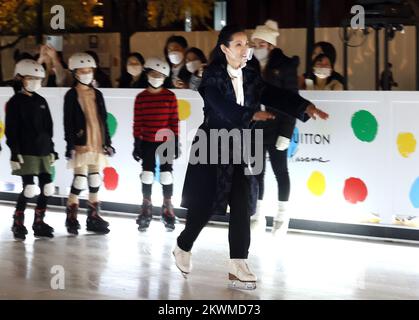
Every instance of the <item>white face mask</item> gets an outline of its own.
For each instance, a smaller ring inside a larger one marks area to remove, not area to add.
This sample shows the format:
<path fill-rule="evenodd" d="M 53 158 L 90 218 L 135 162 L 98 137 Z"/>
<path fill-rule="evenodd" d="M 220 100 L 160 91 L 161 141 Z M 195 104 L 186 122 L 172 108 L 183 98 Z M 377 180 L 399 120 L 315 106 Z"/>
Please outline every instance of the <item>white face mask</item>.
<path fill-rule="evenodd" d="M 314 68 L 314 72 L 315 76 L 319 78 L 320 79 L 325 79 L 331 76 L 332 70 L 333 69 L 327 68 Z"/>
<path fill-rule="evenodd" d="M 36 79 L 32 80 L 27 80 L 27 83 L 25 87 L 25 90 L 29 92 L 34 92 L 38 90 L 42 87 L 42 79 Z"/>
<path fill-rule="evenodd" d="M 134 77 L 140 75 L 143 69 L 141 65 L 127 65 L 127 72 Z"/>
<path fill-rule="evenodd" d="M 177 65 L 181 63 L 183 61 L 184 55 L 182 52 L 178 51 L 173 51 L 169 53 L 168 52 L 168 57 L 171 63 L 175 65 Z"/>
<path fill-rule="evenodd" d="M 149 76 L 148 77 L 148 83 L 154 88 L 158 88 L 162 86 L 164 82 L 165 79 L 163 78 L 156 78 Z"/>
<path fill-rule="evenodd" d="M 195 73 L 200 68 L 202 64 L 200 60 L 195 60 L 193 61 L 187 62 L 186 65 L 187 70 L 191 73 Z"/>
<path fill-rule="evenodd" d="M 78 79 L 82 84 L 87 85 L 91 84 L 94 78 L 93 73 L 93 72 L 90 73 L 78 75 L 77 76 Z"/>
<path fill-rule="evenodd" d="M 258 48 L 254 49 L 254 55 L 259 61 L 267 59 L 269 54 L 268 48 L 264 47 L 265 48 Z"/>

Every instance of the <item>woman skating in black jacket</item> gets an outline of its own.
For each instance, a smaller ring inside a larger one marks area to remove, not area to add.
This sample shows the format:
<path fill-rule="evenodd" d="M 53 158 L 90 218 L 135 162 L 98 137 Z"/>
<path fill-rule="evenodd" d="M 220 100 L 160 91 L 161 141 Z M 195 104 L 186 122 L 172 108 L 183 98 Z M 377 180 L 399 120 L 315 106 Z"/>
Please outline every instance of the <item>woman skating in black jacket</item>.
<path fill-rule="evenodd" d="M 273 118 L 272 113 L 260 111 L 260 102 L 268 106 L 280 106 L 278 109 L 304 120 L 308 119 L 307 112 L 312 116 L 319 114 L 323 117 L 327 116 L 306 100 L 296 94 L 267 85 L 262 82 L 258 73 L 250 68 L 245 67 L 249 50 L 247 36 L 243 29 L 235 26 L 225 26 L 219 35 L 218 42 L 211 57 L 211 63 L 204 72 L 199 91 L 204 101 L 204 122 L 200 127 L 194 141 L 200 140 L 204 134 L 207 138 L 207 154 L 196 164 L 189 163 L 185 179 L 182 197 L 182 206 L 188 209 L 186 224 L 184 230 L 177 239 L 177 244 L 173 252 L 176 260 L 176 265 L 184 275 L 191 271 L 191 250 L 194 242 L 213 214 L 225 214 L 228 203 L 230 207 L 229 222 L 229 238 L 230 254 L 229 277 L 233 284 L 249 289 L 256 288 L 256 277 L 250 270 L 247 264 L 248 251 L 250 244 L 250 214 L 257 198 L 257 181 L 248 168 L 245 154 L 239 155 L 239 161 L 234 153 L 230 153 L 231 148 L 227 148 L 229 158 L 227 164 L 219 161 L 213 163 L 211 143 L 209 137 L 212 130 L 223 130 L 239 133 L 238 140 L 243 141 L 245 129 L 250 129 L 252 121 L 265 121 Z M 217 155 L 224 151 L 217 142 Z M 190 155 L 196 157 L 194 147 Z"/>

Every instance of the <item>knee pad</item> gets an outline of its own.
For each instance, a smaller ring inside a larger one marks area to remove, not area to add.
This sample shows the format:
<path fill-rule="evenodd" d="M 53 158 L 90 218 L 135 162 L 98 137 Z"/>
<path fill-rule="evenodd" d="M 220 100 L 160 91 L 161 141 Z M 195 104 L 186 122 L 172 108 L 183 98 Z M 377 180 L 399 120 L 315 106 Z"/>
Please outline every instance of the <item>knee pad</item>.
<path fill-rule="evenodd" d="M 169 185 L 173 184 L 173 177 L 172 172 L 168 171 L 162 171 L 164 172 L 160 172 L 160 183 L 163 185 Z"/>
<path fill-rule="evenodd" d="M 54 183 L 50 182 L 52 183 L 47 183 L 49 184 L 44 185 L 43 190 L 43 194 L 47 197 L 49 197 L 53 195 L 55 190 L 55 188 Z"/>
<path fill-rule="evenodd" d="M 143 171 L 140 176 L 141 180 L 142 183 L 147 184 L 153 184 L 154 177 L 154 173 L 151 171 Z"/>
<path fill-rule="evenodd" d="M 94 173 L 90 173 L 88 177 L 88 184 L 90 188 L 99 188 L 101 184 L 102 180 L 100 174 L 96 172 Z"/>
<path fill-rule="evenodd" d="M 72 186 L 75 189 L 80 190 L 84 190 L 86 189 L 87 181 L 87 177 L 83 175 L 75 175 L 74 178 Z"/>
<path fill-rule="evenodd" d="M 37 186 L 33 184 L 29 184 L 24 187 L 24 196 L 27 198 L 32 198 L 39 194 L 39 190 L 38 186 Z"/>

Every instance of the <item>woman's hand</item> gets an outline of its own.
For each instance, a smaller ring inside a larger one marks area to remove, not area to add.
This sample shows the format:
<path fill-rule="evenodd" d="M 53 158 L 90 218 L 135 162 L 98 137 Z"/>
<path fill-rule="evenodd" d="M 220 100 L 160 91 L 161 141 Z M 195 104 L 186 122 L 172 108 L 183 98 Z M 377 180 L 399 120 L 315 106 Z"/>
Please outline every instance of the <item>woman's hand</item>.
<path fill-rule="evenodd" d="M 305 112 L 306 113 L 307 113 L 310 118 L 316 120 L 317 118 L 318 117 L 323 120 L 327 120 L 329 118 L 329 114 L 317 108 L 312 104 L 310 104 L 307 108 Z"/>
<path fill-rule="evenodd" d="M 272 114 L 272 113 L 264 111 L 257 111 L 253 116 L 252 120 L 255 121 L 264 121 L 271 120 L 275 119 L 275 115 Z"/>

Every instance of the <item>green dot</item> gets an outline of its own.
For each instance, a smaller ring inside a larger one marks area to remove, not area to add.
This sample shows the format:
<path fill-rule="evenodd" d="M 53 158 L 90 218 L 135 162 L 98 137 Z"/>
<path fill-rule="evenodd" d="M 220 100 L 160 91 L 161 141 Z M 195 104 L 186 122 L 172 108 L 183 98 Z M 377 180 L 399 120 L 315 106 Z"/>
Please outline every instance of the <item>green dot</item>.
<path fill-rule="evenodd" d="M 352 118 L 351 124 L 353 131 L 355 135 L 360 141 L 367 142 L 372 142 L 376 137 L 378 130 L 378 123 L 375 117 L 369 112 L 365 110 L 362 110 L 355 113 Z"/>
<path fill-rule="evenodd" d="M 107 122 L 109 130 L 109 131 L 111 138 L 113 137 L 117 129 L 118 124 L 116 119 L 113 114 L 109 113 L 107 113 Z"/>

